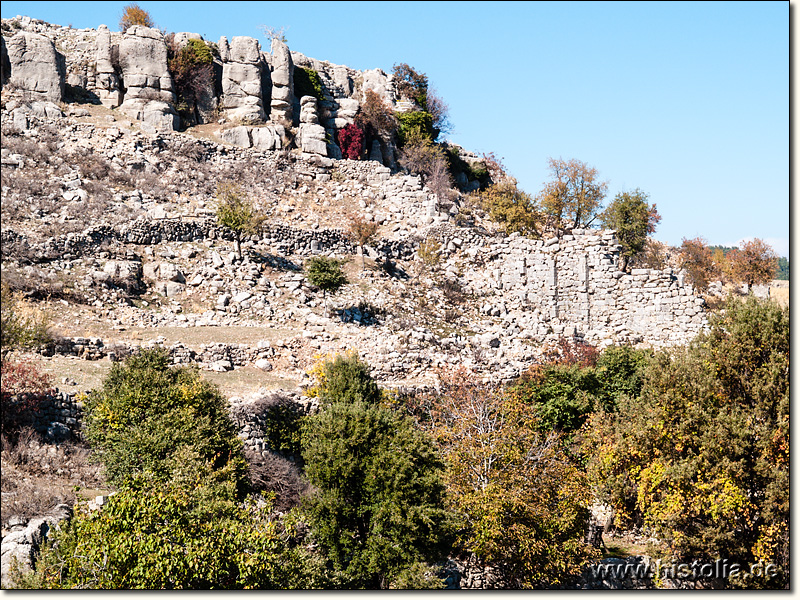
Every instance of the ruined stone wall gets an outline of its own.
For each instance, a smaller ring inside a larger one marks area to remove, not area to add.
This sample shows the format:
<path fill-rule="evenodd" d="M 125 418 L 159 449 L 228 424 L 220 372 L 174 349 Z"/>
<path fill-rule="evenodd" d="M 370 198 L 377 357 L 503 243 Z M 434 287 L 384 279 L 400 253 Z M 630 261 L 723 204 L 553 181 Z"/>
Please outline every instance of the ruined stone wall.
<path fill-rule="evenodd" d="M 533 240 L 517 235 L 501 238 L 488 238 L 472 252 L 474 264 L 484 266 L 464 273 L 468 286 L 487 308 L 483 312 L 498 311 L 514 319 L 521 335 L 539 341 L 549 334 L 580 337 L 591 343 L 603 346 L 613 343 L 634 343 L 646 342 L 655 346 L 666 346 L 686 343 L 702 330 L 706 323 L 703 299 L 694 295 L 692 287 L 684 282 L 683 274 L 667 270 L 634 269 L 630 274 L 619 271 L 621 249 L 613 231 L 576 230 L 560 239 Z M 502 310 L 495 307 L 498 302 L 502 303 Z"/>

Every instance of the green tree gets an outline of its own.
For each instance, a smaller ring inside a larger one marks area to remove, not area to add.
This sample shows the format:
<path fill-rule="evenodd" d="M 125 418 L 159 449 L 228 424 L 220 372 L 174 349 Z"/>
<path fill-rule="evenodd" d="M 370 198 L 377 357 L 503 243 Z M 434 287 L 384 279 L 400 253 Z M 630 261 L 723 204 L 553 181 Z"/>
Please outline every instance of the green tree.
<path fill-rule="evenodd" d="M 629 260 L 643 251 L 648 235 L 654 233 L 657 225 L 661 218 L 656 209 L 656 204 L 648 205 L 649 196 L 638 188 L 632 192 L 622 192 L 617 195 L 614 200 L 601 215 L 601 222 L 606 228 L 616 230 L 618 239 L 622 247 L 623 264 L 621 270 L 627 270 Z"/>
<path fill-rule="evenodd" d="M 306 474 L 318 491 L 306 502 L 305 511 L 315 539 L 332 566 L 337 587 L 381 589 L 409 585 L 409 575 L 418 570 L 420 563 L 437 560 L 447 551 L 451 517 L 444 507 L 443 467 L 431 439 L 415 427 L 412 420 L 382 407 L 356 400 L 334 402 L 305 421 L 303 434 Z"/>
<path fill-rule="evenodd" d="M 607 190 L 608 183 L 599 181 L 599 174 L 595 168 L 575 159 L 566 160 L 549 158 L 549 167 L 552 179 L 546 183 L 538 198 L 543 209 L 550 219 L 551 225 L 559 237 L 566 221 L 571 228 L 588 227 L 597 217 Z"/>
<path fill-rule="evenodd" d="M 306 274 L 308 279 L 311 284 L 322 289 L 325 302 L 326 302 L 326 312 L 328 312 L 327 301 L 327 295 L 329 292 L 334 293 L 349 282 L 342 269 L 344 261 L 326 257 L 312 257 L 306 261 L 305 266 Z"/>
<path fill-rule="evenodd" d="M 219 224 L 232 230 L 235 240 L 236 251 L 240 260 L 242 259 L 241 240 L 244 235 L 253 235 L 258 232 L 265 219 L 264 215 L 254 206 L 253 202 L 247 199 L 244 193 L 238 185 L 230 183 L 223 183 L 218 186 L 217 193 L 217 220 Z"/>
<path fill-rule="evenodd" d="M 104 381 L 102 389 L 89 395 L 86 410 L 87 436 L 104 465 L 109 481 L 116 485 L 142 488 L 183 477 L 192 477 L 207 469 L 209 479 L 229 487 L 233 497 L 245 490 L 245 465 L 241 443 L 228 416 L 226 401 L 215 386 L 203 380 L 195 368 L 170 366 L 171 361 L 165 350 L 144 350 L 123 363 L 115 363 Z"/>
<path fill-rule="evenodd" d="M 620 526 L 643 526 L 670 543 L 677 556 L 708 559 L 725 558 L 739 563 L 772 562 L 780 568 L 782 576 L 775 580 L 740 579 L 736 585 L 779 587 L 788 581 L 789 451 L 789 312 L 773 303 L 750 297 L 743 301 L 732 297 L 723 310 L 711 316 L 709 329 L 684 350 L 658 353 L 647 370 L 640 397 L 621 396 L 617 414 L 595 413 L 585 426 L 583 444 L 589 476 L 601 494 L 615 506 Z"/>
<path fill-rule="evenodd" d="M 585 477 L 566 455 L 558 433 L 543 431 L 535 408 L 514 397 L 478 384 L 474 378 L 462 369 L 442 374 L 442 394 L 433 401 L 432 428 L 448 466 L 446 480 L 452 507 L 463 519 L 458 534 L 457 547 L 473 554 L 484 564 L 491 564 L 502 571 L 510 586 L 525 588 L 555 586 L 580 573 L 592 551 L 583 541 L 591 494 Z"/>

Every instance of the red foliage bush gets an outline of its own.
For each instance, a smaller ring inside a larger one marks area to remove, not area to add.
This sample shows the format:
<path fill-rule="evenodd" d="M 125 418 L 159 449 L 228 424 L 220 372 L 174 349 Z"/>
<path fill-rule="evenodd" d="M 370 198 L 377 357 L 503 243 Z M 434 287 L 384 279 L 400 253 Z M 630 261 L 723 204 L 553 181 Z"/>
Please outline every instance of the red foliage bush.
<path fill-rule="evenodd" d="M 28 416 L 38 411 L 41 403 L 52 388 L 52 383 L 49 376 L 40 372 L 33 363 L 26 361 L 17 362 L 8 360 L 3 360 L 0 366 L 0 398 L 2 402 L 2 433 L 9 433 L 18 429 L 26 421 Z"/>
<path fill-rule="evenodd" d="M 543 356 L 547 364 L 572 366 L 577 365 L 584 368 L 596 366 L 599 355 L 597 348 L 590 344 L 577 340 L 560 337 L 557 346 L 548 348 L 545 352 Z"/>
<path fill-rule="evenodd" d="M 342 152 L 343 158 L 347 159 L 358 160 L 361 156 L 364 139 L 364 131 L 357 125 L 353 123 L 338 131 L 338 140 Z"/>

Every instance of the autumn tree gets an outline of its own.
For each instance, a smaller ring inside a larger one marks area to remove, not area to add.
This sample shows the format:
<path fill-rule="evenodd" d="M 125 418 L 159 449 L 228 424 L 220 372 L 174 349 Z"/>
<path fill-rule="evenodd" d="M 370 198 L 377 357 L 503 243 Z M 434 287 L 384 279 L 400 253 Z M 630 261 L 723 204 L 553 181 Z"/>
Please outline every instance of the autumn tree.
<path fill-rule="evenodd" d="M 376 236 L 378 229 L 378 223 L 374 221 L 367 221 L 362 215 L 354 215 L 349 220 L 347 233 L 349 238 L 358 245 L 362 252 L 361 261 L 361 268 L 364 269 L 364 246 L 372 241 Z"/>
<path fill-rule="evenodd" d="M 442 374 L 442 394 L 433 400 L 432 428 L 448 466 L 446 478 L 453 508 L 463 519 L 457 542 L 460 548 L 475 555 L 482 562 L 501 569 L 510 586 L 527 588 L 557 585 L 580 572 L 592 550 L 582 542 L 591 496 L 585 477 L 567 456 L 557 432 L 541 432 L 535 408 L 499 391 L 478 383 L 474 377 L 462 369 Z"/>
<path fill-rule="evenodd" d="M 361 104 L 355 122 L 364 132 L 366 136 L 367 148 L 372 141 L 376 139 L 387 139 L 391 137 L 397 129 L 398 123 L 390 107 L 388 107 L 379 94 L 368 88 L 364 93 L 364 100 Z"/>
<path fill-rule="evenodd" d="M 535 237 L 539 237 L 542 220 L 542 214 L 534 198 L 519 188 L 514 178 L 506 177 L 500 181 L 490 186 L 478 195 L 483 209 L 489 214 L 490 218 L 499 224 L 506 233 L 518 232 Z"/>
<path fill-rule="evenodd" d="M 600 181 L 597 170 L 583 162 L 573 159 L 567 160 L 550 158 L 548 163 L 552 179 L 546 183 L 539 195 L 539 202 L 550 220 L 551 224 L 559 238 L 566 222 L 568 227 L 574 228 L 589 226 L 597 217 L 607 190 L 608 184 Z"/>
<path fill-rule="evenodd" d="M 775 276 L 777 270 L 778 258 L 772 247 L 767 244 L 758 237 L 753 240 L 742 242 L 739 248 L 729 252 L 725 258 L 727 262 L 726 269 L 732 280 L 750 286 L 769 283 Z"/>
<path fill-rule="evenodd" d="M 719 276 L 719 272 L 714 263 L 711 251 L 708 246 L 705 239 L 701 237 L 691 239 L 683 238 L 679 252 L 680 268 L 685 269 L 690 283 L 700 292 L 705 292 L 708 288 L 709 282 Z"/>
<path fill-rule="evenodd" d="M 623 260 L 621 270 L 627 270 L 629 260 L 644 250 L 648 235 L 654 233 L 657 225 L 661 218 L 656 209 L 656 204 L 648 205 L 649 196 L 638 188 L 632 192 L 622 192 L 617 195 L 614 200 L 601 215 L 601 222 L 605 228 L 616 230 L 618 239 L 622 247 L 621 255 Z"/>
<path fill-rule="evenodd" d="M 134 2 L 125 6 L 119 23 L 119 29 L 124 34 L 130 26 L 138 25 L 150 28 L 155 27 L 155 23 L 149 13 L 138 5 L 138 3 Z"/>
<path fill-rule="evenodd" d="M 242 258 L 241 241 L 243 236 L 256 234 L 260 229 L 264 221 L 265 217 L 247 197 L 238 185 L 231 183 L 223 183 L 217 187 L 217 220 L 219 224 L 230 229 L 234 235 L 236 251 L 240 261 Z"/>

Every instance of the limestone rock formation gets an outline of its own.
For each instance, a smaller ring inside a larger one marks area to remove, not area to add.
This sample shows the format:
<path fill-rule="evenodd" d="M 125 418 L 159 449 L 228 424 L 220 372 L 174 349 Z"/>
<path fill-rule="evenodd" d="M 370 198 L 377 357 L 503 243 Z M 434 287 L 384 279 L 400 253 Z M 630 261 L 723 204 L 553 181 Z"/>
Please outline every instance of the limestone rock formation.
<path fill-rule="evenodd" d="M 179 125 L 179 118 L 173 107 L 175 100 L 172 79 L 167 66 L 167 51 L 163 35 L 158 29 L 134 26 L 128 29 L 123 37 L 119 47 L 119 60 L 124 85 L 126 89 L 124 100 L 120 108 L 126 114 L 151 126 L 157 131 L 176 130 Z"/>
<path fill-rule="evenodd" d="M 272 94 L 270 120 L 287 128 L 292 127 L 293 115 L 292 105 L 293 93 L 293 75 L 294 67 L 290 51 L 284 42 L 273 38 L 271 47 L 272 53 L 271 64 Z"/>
<path fill-rule="evenodd" d="M 319 125 L 319 120 L 317 112 L 317 101 L 315 97 L 311 96 L 304 96 L 301 98 L 300 131 L 300 147 L 303 152 L 325 156 L 327 155 L 326 133 L 325 128 Z"/>
<path fill-rule="evenodd" d="M 219 45 L 222 62 L 222 107 L 228 111 L 228 117 L 246 123 L 263 122 L 266 118 L 262 96 L 262 74 L 265 70 L 261 55 L 259 43 L 255 38 L 243 36 L 234 36 L 229 44 L 225 37 L 220 39 Z"/>
<path fill-rule="evenodd" d="M 108 108 L 116 108 L 122 103 L 122 95 L 119 78 L 112 61 L 112 52 L 111 33 L 106 25 L 99 25 L 96 43 L 95 92 L 102 104 Z"/>
<path fill-rule="evenodd" d="M 38 99 L 54 102 L 61 102 L 64 92 L 64 74 L 63 57 L 60 57 L 52 41 L 43 35 L 25 31 L 21 31 L 6 41 L 6 48 L 10 71 L 9 83 L 33 95 Z"/>

